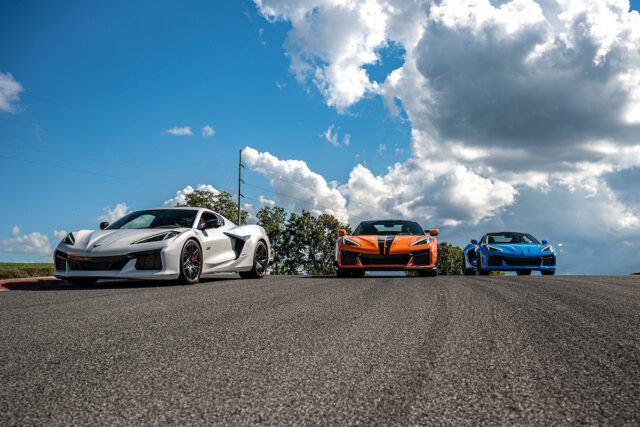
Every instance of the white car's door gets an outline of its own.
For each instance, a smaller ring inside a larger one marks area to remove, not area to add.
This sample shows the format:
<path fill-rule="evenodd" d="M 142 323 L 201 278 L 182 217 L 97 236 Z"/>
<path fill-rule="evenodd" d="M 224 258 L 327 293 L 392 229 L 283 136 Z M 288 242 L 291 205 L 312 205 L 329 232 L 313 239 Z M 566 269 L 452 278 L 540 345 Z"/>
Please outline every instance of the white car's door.
<path fill-rule="evenodd" d="M 232 239 L 224 233 L 235 227 L 231 223 L 220 218 L 225 223 L 215 228 L 208 228 L 200 231 L 203 244 L 204 272 L 222 263 L 235 259 L 236 255 L 232 243 Z"/>

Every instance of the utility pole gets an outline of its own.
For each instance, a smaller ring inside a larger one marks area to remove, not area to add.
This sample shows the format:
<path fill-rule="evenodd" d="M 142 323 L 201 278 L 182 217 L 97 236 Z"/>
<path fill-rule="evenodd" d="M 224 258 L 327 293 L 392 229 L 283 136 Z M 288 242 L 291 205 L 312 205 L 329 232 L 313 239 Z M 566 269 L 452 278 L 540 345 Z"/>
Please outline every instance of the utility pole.
<path fill-rule="evenodd" d="M 241 193 L 241 184 L 244 182 L 241 177 L 241 172 L 244 167 L 242 163 L 242 150 L 239 150 L 239 154 L 238 177 L 238 198 L 237 205 L 238 205 L 237 222 L 239 227 L 241 224 L 241 197 L 243 197 Z"/>

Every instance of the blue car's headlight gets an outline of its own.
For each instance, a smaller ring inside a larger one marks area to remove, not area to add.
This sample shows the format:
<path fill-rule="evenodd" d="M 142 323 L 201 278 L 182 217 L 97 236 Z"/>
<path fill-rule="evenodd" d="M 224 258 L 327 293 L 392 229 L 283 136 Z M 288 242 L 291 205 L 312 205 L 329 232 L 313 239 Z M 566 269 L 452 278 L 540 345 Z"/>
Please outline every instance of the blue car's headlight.
<path fill-rule="evenodd" d="M 68 233 L 62 241 L 62 243 L 64 243 L 70 245 L 74 245 L 75 243 L 75 239 L 72 233 Z"/>
<path fill-rule="evenodd" d="M 542 251 L 540 252 L 548 251 L 552 251 L 554 250 L 552 245 L 548 245 L 546 246 L 540 250 Z"/>
<path fill-rule="evenodd" d="M 433 239 L 429 236 L 427 236 L 412 243 L 408 246 L 422 245 L 425 244 L 429 244 L 432 240 Z"/>
<path fill-rule="evenodd" d="M 169 232 L 165 232 L 145 238 L 134 242 L 131 244 L 147 243 L 161 241 L 170 239 L 180 234 L 180 232 L 174 231 L 167 231 Z"/>
<path fill-rule="evenodd" d="M 503 249 L 502 249 L 498 247 L 485 244 L 483 247 L 488 250 L 498 251 L 503 252 Z"/>
<path fill-rule="evenodd" d="M 351 239 L 347 237 L 342 237 L 342 244 L 347 245 L 361 246 L 361 244 L 356 241 Z"/>

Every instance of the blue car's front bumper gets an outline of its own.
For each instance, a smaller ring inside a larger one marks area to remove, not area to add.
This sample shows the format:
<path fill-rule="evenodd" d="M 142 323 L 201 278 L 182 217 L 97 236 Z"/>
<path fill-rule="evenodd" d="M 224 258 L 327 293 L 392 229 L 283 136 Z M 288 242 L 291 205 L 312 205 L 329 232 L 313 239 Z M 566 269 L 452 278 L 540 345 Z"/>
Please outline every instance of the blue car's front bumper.
<path fill-rule="evenodd" d="M 515 254 L 507 254 L 497 251 L 490 251 L 486 252 L 482 251 L 480 255 L 482 258 L 481 263 L 482 267 L 482 271 L 519 271 L 526 270 L 549 271 L 555 271 L 556 267 L 556 257 L 554 253 L 534 256 L 529 255 L 523 256 Z"/>

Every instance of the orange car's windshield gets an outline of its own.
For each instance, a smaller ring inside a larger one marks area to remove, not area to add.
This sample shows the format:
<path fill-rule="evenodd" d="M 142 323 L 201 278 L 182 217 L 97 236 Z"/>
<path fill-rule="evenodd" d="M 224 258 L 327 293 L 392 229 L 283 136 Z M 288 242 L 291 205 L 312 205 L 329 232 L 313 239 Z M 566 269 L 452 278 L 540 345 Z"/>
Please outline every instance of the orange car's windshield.
<path fill-rule="evenodd" d="M 360 223 L 352 234 L 353 235 L 423 235 L 425 234 L 420 225 L 415 222 L 410 221 L 392 220 L 383 220 L 381 221 L 367 221 Z"/>

